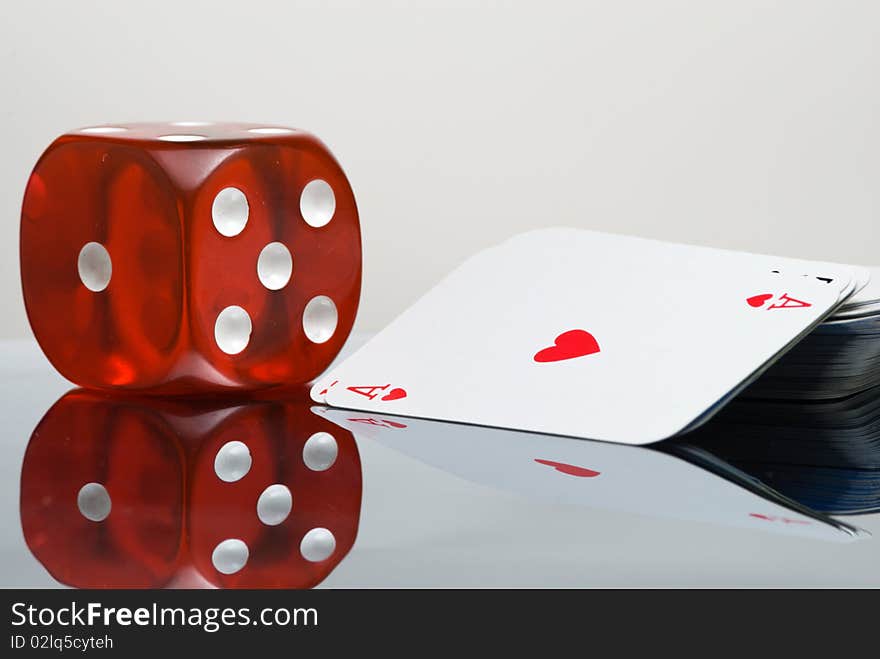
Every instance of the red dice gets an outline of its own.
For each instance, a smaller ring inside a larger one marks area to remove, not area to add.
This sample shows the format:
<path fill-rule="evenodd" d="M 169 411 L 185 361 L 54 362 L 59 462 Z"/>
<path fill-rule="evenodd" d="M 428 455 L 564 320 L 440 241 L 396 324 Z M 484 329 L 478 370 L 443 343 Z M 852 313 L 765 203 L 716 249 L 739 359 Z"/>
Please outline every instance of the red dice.
<path fill-rule="evenodd" d="M 28 182 L 22 209 L 20 253 L 22 285 L 27 313 L 36 338 L 53 365 L 68 379 L 86 387 L 135 389 L 169 394 L 261 388 L 307 382 L 323 371 L 338 352 L 351 329 L 357 309 L 361 282 L 361 251 L 358 215 L 353 192 L 339 164 L 319 139 L 299 130 L 256 125 L 183 122 L 176 124 L 123 124 L 82 129 L 59 137 L 40 158 Z"/>
<path fill-rule="evenodd" d="M 303 588 L 314 586 L 326 578 L 353 546 L 358 531 L 362 480 L 359 453 L 352 434 L 310 411 L 311 403 L 264 400 L 238 404 L 159 399 L 123 400 L 84 391 L 67 393 L 46 414 L 33 433 L 22 465 L 20 511 L 24 538 L 35 556 L 58 582 L 77 587 L 145 587 Z"/>

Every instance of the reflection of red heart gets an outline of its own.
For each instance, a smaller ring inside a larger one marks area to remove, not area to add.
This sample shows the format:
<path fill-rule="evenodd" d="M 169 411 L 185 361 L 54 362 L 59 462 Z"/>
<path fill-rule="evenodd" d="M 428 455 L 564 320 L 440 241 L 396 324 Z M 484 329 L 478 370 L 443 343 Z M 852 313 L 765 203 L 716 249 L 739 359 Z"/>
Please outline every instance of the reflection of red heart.
<path fill-rule="evenodd" d="M 534 356 L 534 361 L 541 363 L 560 361 L 598 353 L 600 349 L 598 343 L 592 334 L 582 329 L 575 329 L 564 332 L 555 338 L 554 345 L 538 351 Z"/>
<path fill-rule="evenodd" d="M 540 459 L 535 459 L 534 462 L 555 468 L 559 472 L 578 477 L 589 478 L 598 476 L 601 472 L 596 471 L 586 468 L 563 463 Z"/>
<path fill-rule="evenodd" d="M 407 397 L 407 391 L 401 388 L 393 388 L 389 393 L 381 397 L 381 401 L 391 401 Z"/>
<path fill-rule="evenodd" d="M 769 294 L 763 294 L 757 295 L 747 298 L 747 302 L 750 306 L 755 307 L 760 307 L 767 301 L 773 297 L 773 294 L 767 293 Z"/>

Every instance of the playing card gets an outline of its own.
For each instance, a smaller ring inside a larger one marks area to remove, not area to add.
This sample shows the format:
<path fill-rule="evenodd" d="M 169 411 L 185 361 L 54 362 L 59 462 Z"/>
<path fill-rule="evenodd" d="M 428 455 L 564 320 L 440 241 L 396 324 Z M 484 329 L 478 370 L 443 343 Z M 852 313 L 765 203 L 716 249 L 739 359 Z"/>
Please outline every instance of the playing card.
<path fill-rule="evenodd" d="M 317 407 L 312 410 L 354 434 L 357 441 L 374 441 L 471 482 L 533 498 L 574 505 L 715 524 L 841 542 L 847 542 L 868 535 L 857 528 L 809 510 L 753 483 L 752 479 L 732 468 L 724 472 L 724 477 L 679 458 L 650 449 L 522 432 Z"/>
<path fill-rule="evenodd" d="M 874 315 L 880 312 L 880 267 L 873 267 L 869 268 L 859 268 L 863 273 L 868 272 L 868 280 L 864 282 L 857 292 L 853 295 L 829 318 L 829 322 L 867 315 Z"/>
<path fill-rule="evenodd" d="M 332 406 L 636 444 L 659 441 L 701 422 L 832 311 L 853 291 L 864 275 L 848 267 L 719 250 L 573 229 L 550 229 L 522 234 L 472 257 L 367 344 L 319 380 L 312 389 L 312 399 Z"/>

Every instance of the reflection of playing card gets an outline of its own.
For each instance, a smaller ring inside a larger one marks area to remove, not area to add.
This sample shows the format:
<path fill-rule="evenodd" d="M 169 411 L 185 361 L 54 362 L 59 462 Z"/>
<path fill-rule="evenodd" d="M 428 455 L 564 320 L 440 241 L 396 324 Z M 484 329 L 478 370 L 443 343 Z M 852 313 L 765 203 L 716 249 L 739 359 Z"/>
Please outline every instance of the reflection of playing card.
<path fill-rule="evenodd" d="M 816 269 L 808 262 L 696 247 L 570 229 L 552 229 L 521 235 L 471 258 L 360 350 L 316 383 L 312 397 L 333 406 L 638 444 L 661 440 L 700 422 L 837 306 L 861 277 L 845 266 Z"/>
<path fill-rule="evenodd" d="M 491 428 L 315 407 L 313 411 L 355 434 L 358 441 L 376 441 L 423 462 L 473 482 L 535 498 L 564 503 L 664 517 L 697 521 L 834 541 L 847 542 L 867 535 L 857 528 L 803 508 L 767 490 L 759 494 L 749 487 L 749 477 L 739 478 L 733 469 L 726 479 L 676 457 L 655 450 Z"/>

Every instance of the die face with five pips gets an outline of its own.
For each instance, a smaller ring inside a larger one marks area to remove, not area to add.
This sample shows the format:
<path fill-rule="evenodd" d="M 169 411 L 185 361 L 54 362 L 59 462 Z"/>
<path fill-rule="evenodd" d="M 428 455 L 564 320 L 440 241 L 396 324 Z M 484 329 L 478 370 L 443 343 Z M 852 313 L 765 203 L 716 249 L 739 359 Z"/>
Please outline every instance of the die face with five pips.
<path fill-rule="evenodd" d="M 361 286 L 361 245 L 358 212 L 350 184 L 332 154 L 317 138 L 300 130 L 260 125 L 181 122 L 174 124 L 123 124 L 86 128 L 60 136 L 41 156 L 28 182 L 23 203 L 20 244 L 22 286 L 29 320 L 43 351 L 63 376 L 82 386 L 174 394 L 256 389 L 307 382 L 323 371 L 340 350 L 354 323 Z"/>

